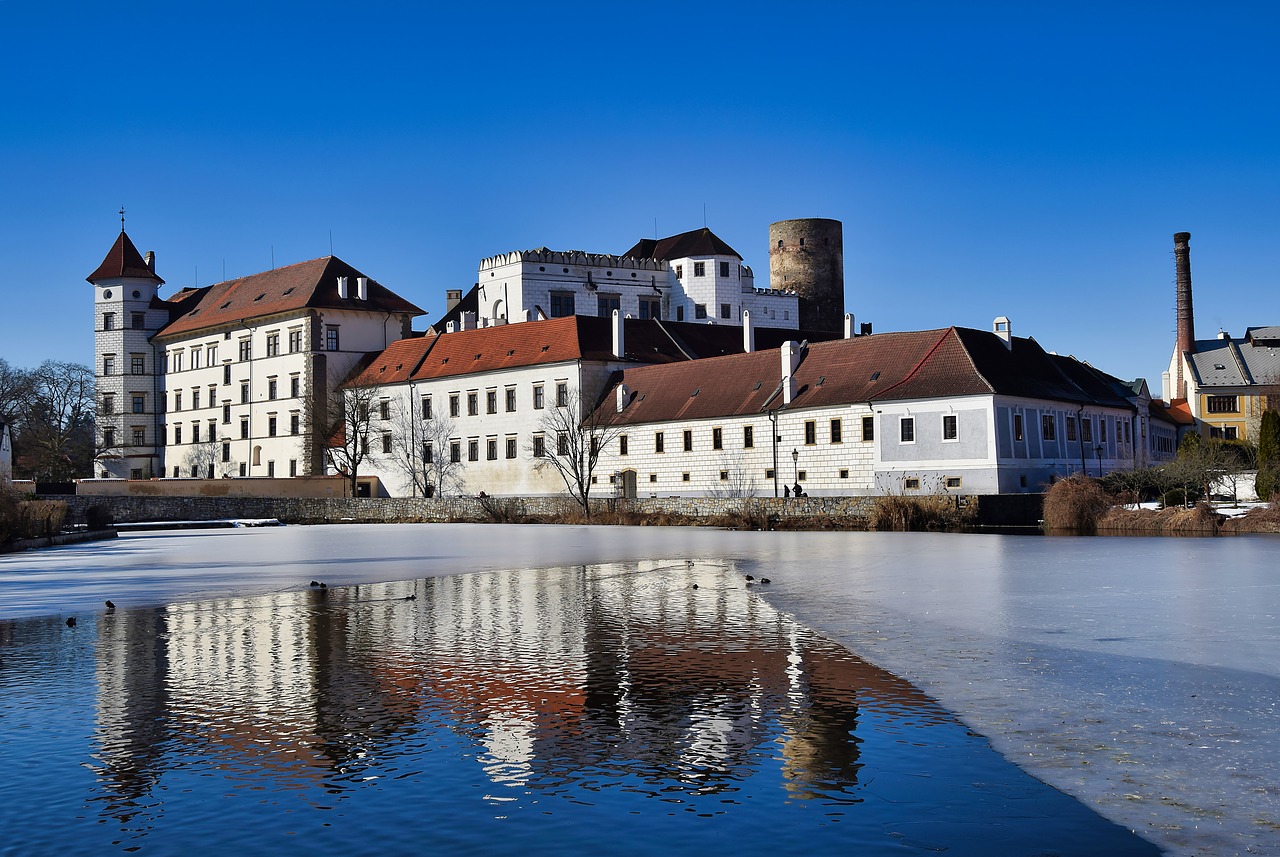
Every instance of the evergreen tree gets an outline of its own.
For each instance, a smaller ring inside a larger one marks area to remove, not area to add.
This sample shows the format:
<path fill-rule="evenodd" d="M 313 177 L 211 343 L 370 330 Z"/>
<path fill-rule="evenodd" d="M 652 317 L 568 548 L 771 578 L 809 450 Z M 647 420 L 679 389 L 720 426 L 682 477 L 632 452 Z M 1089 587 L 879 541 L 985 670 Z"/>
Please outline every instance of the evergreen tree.
<path fill-rule="evenodd" d="M 1258 470 L 1256 489 L 1259 500 L 1269 500 L 1280 488 L 1280 414 L 1275 410 L 1267 410 L 1262 415 L 1258 438 L 1257 456 Z"/>

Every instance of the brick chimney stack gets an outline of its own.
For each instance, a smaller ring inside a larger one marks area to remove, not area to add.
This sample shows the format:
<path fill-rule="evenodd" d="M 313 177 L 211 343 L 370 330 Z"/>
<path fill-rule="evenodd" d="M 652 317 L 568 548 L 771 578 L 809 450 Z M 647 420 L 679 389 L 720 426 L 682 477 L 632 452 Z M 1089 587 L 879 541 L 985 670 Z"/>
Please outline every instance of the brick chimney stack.
<path fill-rule="evenodd" d="M 1187 398 L 1187 386 L 1184 374 L 1184 363 L 1182 355 L 1194 352 L 1195 344 L 1189 247 L 1190 232 L 1179 232 L 1174 235 L 1174 243 L 1176 278 L 1177 355 L 1176 364 L 1176 397 L 1182 399 Z"/>

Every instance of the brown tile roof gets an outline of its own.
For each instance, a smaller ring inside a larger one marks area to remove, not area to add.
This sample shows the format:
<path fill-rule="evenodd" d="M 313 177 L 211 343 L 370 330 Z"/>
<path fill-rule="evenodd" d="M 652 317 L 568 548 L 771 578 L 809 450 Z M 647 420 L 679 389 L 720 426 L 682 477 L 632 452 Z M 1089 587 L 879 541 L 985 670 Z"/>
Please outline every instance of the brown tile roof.
<path fill-rule="evenodd" d="M 687 232 L 661 239 L 642 239 L 622 255 L 637 258 L 651 258 L 657 260 L 667 260 L 690 257 L 720 255 L 743 259 L 735 250 L 708 229 L 704 228 Z"/>
<path fill-rule="evenodd" d="M 1067 378 L 1033 339 L 1014 338 L 1012 350 L 991 332 L 954 328 L 880 334 L 811 344 L 795 374 L 797 392 L 788 409 L 957 395 L 998 394 L 1125 407 L 1129 404 L 1101 384 L 1090 393 Z M 613 386 L 627 383 L 632 398 L 622 414 L 615 414 L 612 388 L 601 400 L 602 419 L 619 425 L 746 415 L 781 407 L 781 356 L 777 348 L 751 353 L 665 366 L 636 367 L 615 375 Z"/>
<path fill-rule="evenodd" d="M 423 311 L 370 278 L 367 301 L 357 299 L 357 278 L 364 275 L 338 258 L 329 256 L 193 290 L 184 290 L 169 301 L 174 306 L 169 324 L 155 335 L 158 339 L 251 319 L 309 308 L 380 312 L 421 315 Z M 337 289 L 337 277 L 348 277 L 349 290 L 347 298 L 340 298 Z"/>
<path fill-rule="evenodd" d="M 137 278 L 150 280 L 160 284 L 165 283 L 147 265 L 142 256 L 122 228 L 122 230 L 104 259 L 95 271 L 86 278 L 88 282 L 95 283 L 101 280 L 115 278 Z"/>
<path fill-rule="evenodd" d="M 1168 421 L 1183 426 L 1194 426 L 1196 421 L 1190 410 L 1188 399 L 1175 399 L 1166 404 L 1159 400 L 1152 400 L 1151 405 L 1151 412 L 1153 416 L 1160 414 Z"/>
<path fill-rule="evenodd" d="M 592 316 L 572 316 L 424 336 L 395 343 L 375 358 L 370 368 L 348 383 L 355 386 L 434 379 L 529 366 L 581 360 L 613 362 L 611 320 Z M 625 361 L 641 364 L 665 364 L 742 352 L 742 328 L 728 326 L 664 322 L 654 320 L 624 319 Z M 758 327 L 755 340 L 769 347 L 796 336 L 795 331 Z"/>

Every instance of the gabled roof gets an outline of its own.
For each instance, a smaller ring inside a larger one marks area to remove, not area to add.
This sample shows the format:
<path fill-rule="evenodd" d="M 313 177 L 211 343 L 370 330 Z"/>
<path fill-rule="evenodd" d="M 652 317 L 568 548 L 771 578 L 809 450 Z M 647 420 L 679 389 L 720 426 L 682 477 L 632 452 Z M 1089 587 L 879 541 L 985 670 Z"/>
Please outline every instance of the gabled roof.
<path fill-rule="evenodd" d="M 422 310 L 371 279 L 366 300 L 357 298 L 357 278 L 365 275 L 336 257 L 329 256 L 197 289 L 182 290 L 170 300 L 171 322 L 155 335 L 160 338 L 236 323 L 243 320 L 310 308 L 421 315 Z M 338 277 L 348 277 L 348 298 L 338 296 Z"/>
<path fill-rule="evenodd" d="M 1245 338 L 1250 344 L 1272 347 L 1280 346 L 1280 326 L 1247 327 Z"/>
<path fill-rule="evenodd" d="M 661 239 L 642 239 L 622 255 L 638 258 L 650 258 L 658 260 L 667 260 L 691 257 L 708 256 L 732 256 L 741 260 L 743 257 L 705 226 L 704 228 L 687 232 Z"/>
<path fill-rule="evenodd" d="M 1080 374 L 1084 389 L 1064 373 L 1033 339 L 1013 338 L 1011 349 L 994 333 L 954 327 L 934 330 L 888 333 L 811 344 L 794 374 L 797 390 L 788 409 L 964 395 L 994 394 L 1128 408 L 1130 404 L 1090 369 Z M 772 349 L 687 363 L 631 368 L 616 375 L 613 386 L 624 383 L 630 388 L 630 402 L 621 414 L 616 414 L 612 389 L 602 400 L 600 418 L 616 425 L 749 415 L 782 408 L 780 352 Z"/>
<path fill-rule="evenodd" d="M 586 360 L 617 363 L 660 364 L 683 362 L 742 351 L 742 328 L 732 326 L 663 322 L 655 320 L 623 319 L 625 357 L 621 360 L 612 354 L 612 320 L 591 316 L 569 316 L 558 318 L 443 333 L 398 341 L 376 357 L 367 369 L 347 383 L 357 386 L 421 381 L 537 365 Z M 794 330 L 756 328 L 757 346 L 770 348 L 798 335 Z"/>
<path fill-rule="evenodd" d="M 96 283 L 102 280 L 117 278 L 133 278 L 149 280 L 161 284 L 165 282 L 152 271 L 127 235 L 122 229 L 113 245 L 98 268 L 86 278 L 89 283 Z"/>
<path fill-rule="evenodd" d="M 1185 355 L 1197 384 L 1202 387 L 1217 387 L 1221 388 L 1262 386 L 1273 387 L 1280 385 L 1280 346 L 1265 344 L 1270 341 L 1259 336 L 1259 332 L 1269 328 L 1253 328 L 1247 341 L 1238 341 L 1227 338 L 1196 342 L 1196 351 Z"/>

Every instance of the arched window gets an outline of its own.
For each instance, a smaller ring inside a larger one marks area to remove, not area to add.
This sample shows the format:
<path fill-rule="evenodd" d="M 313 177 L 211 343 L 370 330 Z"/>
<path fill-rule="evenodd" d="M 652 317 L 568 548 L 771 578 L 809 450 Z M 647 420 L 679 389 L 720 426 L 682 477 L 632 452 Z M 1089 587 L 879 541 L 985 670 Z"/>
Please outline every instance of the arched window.
<path fill-rule="evenodd" d="M 261 446 L 254 446 L 252 454 L 252 466 L 256 467 L 261 465 L 261 453 L 262 449 Z"/>

